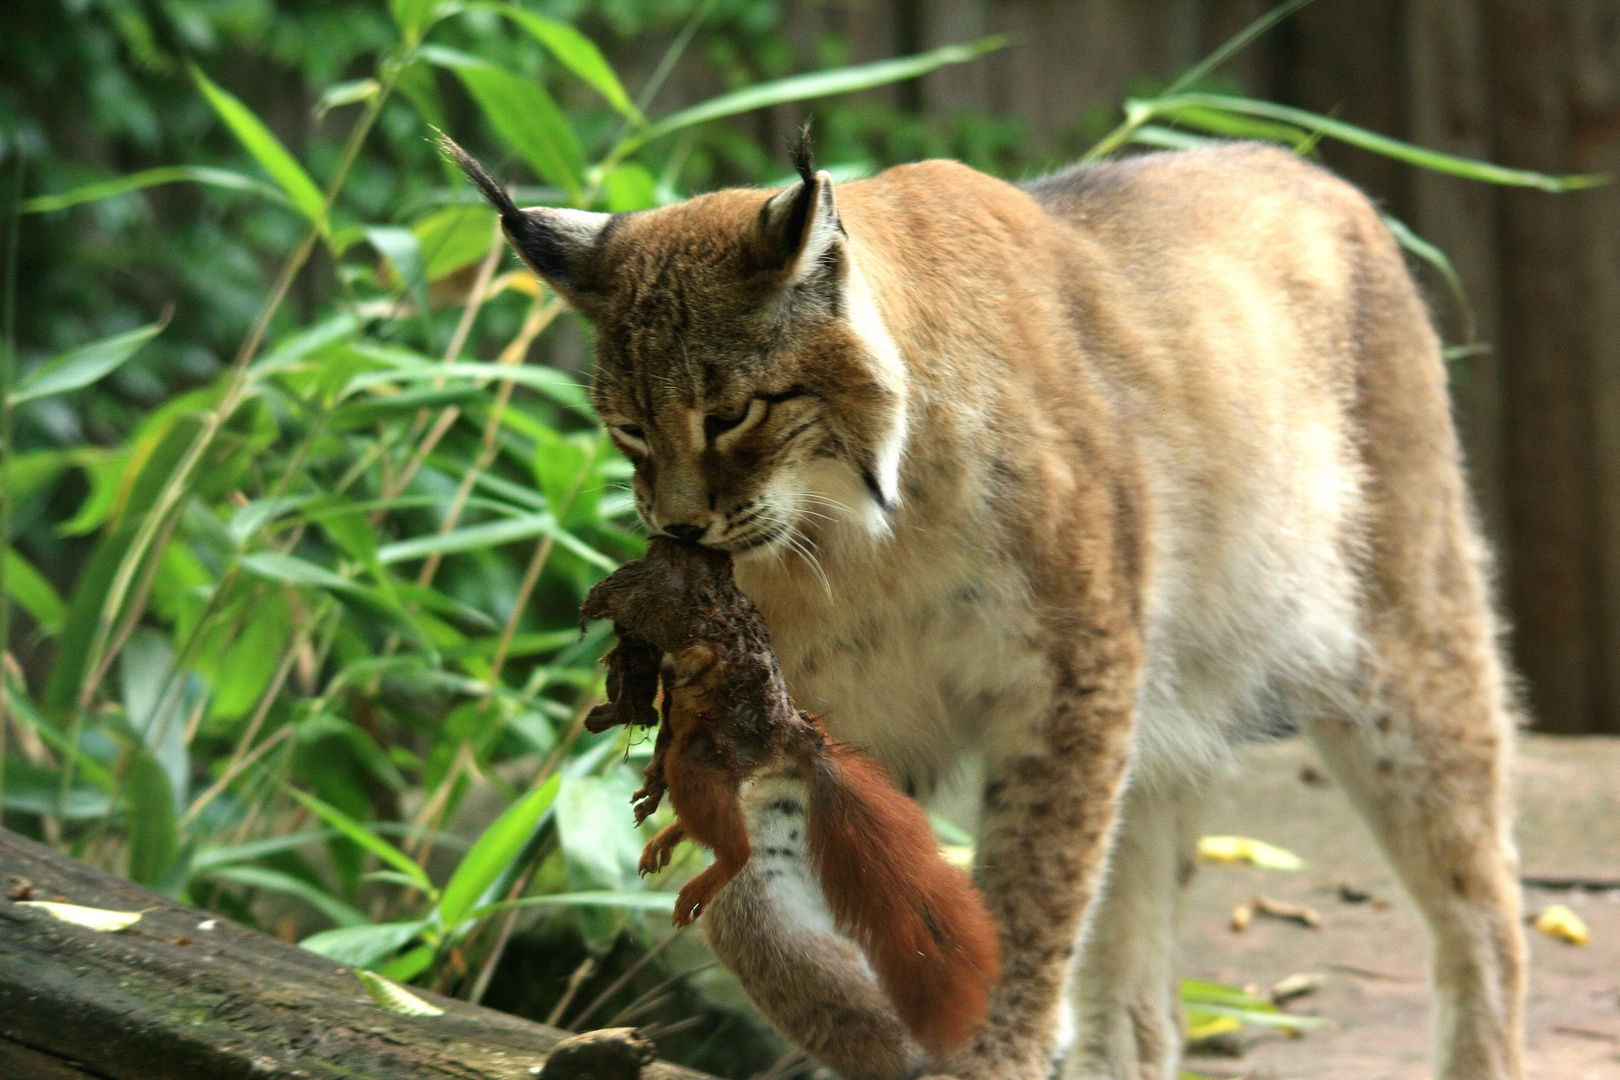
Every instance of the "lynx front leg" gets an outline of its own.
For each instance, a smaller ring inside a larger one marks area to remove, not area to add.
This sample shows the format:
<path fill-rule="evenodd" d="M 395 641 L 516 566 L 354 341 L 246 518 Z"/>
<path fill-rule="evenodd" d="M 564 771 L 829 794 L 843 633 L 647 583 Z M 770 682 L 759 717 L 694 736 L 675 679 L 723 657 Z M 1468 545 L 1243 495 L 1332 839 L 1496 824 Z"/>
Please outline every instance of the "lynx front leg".
<path fill-rule="evenodd" d="M 989 1020 L 946 1072 L 974 1080 L 1039 1080 L 1049 1072 L 1060 999 L 1082 919 L 1101 871 L 1126 769 L 1137 669 L 1133 647 L 1099 648 L 1095 638 L 1085 671 L 1066 666 L 1057 680 L 1057 698 L 1047 717 L 1026 730 L 1023 746 L 1009 746 L 990 763 L 975 878 L 1001 930 L 1002 980 L 991 996 Z"/>

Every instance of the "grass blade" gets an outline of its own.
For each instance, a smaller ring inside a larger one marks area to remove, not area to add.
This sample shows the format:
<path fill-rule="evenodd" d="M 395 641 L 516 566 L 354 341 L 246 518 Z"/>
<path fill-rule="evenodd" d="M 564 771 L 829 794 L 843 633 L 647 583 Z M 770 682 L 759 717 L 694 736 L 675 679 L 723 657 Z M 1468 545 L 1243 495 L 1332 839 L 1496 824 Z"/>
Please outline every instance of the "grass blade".
<path fill-rule="evenodd" d="M 345 836 L 409 877 L 423 892 L 436 895 L 431 882 L 423 870 L 400 850 L 336 808 L 315 797 L 290 786 L 287 791 L 295 799 Z"/>
<path fill-rule="evenodd" d="M 462 860 L 444 889 L 438 907 L 441 923 L 447 930 L 456 927 L 465 915 L 484 895 L 522 848 L 554 801 L 560 785 L 560 776 L 554 774 L 545 784 L 526 794 L 491 824 Z"/>
<path fill-rule="evenodd" d="M 305 881 L 290 874 L 265 867 L 250 865 L 228 865 L 212 868 L 208 876 L 255 888 L 268 890 L 299 898 L 314 907 L 339 927 L 368 927 L 372 924 L 364 915 L 349 905 Z"/>

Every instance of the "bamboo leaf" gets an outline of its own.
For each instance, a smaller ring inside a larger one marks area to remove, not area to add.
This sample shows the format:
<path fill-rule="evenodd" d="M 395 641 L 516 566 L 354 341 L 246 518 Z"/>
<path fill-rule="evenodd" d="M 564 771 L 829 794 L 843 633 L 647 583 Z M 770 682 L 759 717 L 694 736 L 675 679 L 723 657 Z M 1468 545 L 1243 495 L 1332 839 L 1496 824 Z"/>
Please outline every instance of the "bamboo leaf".
<path fill-rule="evenodd" d="M 482 3 L 474 6 L 505 15 L 542 44 L 552 55 L 575 75 L 598 92 L 622 115 L 637 125 L 645 124 L 646 120 L 627 95 L 618 77 L 595 44 L 573 27 L 566 23 L 539 15 L 509 3 Z"/>
<path fill-rule="evenodd" d="M 328 230 L 325 197 L 304 169 L 262 122 L 243 102 L 208 79 L 201 69 L 193 65 L 192 73 L 208 102 L 244 147 L 270 175 L 288 196 L 294 207 L 325 234 Z"/>
<path fill-rule="evenodd" d="M 415 939 L 428 925 L 426 920 L 350 927 L 343 927 L 321 932 L 304 939 L 299 943 L 300 947 L 338 962 L 361 968 L 373 965 Z"/>
<path fill-rule="evenodd" d="M 21 213 L 50 213 L 85 203 L 117 196 L 150 187 L 179 182 L 194 182 L 229 190 L 248 192 L 281 204 L 289 204 L 282 191 L 261 181 L 232 171 L 204 166 L 162 166 L 109 180 L 84 185 L 59 194 L 37 196 L 23 201 L 18 208 Z"/>
<path fill-rule="evenodd" d="M 1365 150 L 1434 171 L 1496 185 L 1526 187 L 1557 193 L 1605 185 L 1611 181 L 1610 175 L 1597 173 L 1559 176 L 1501 166 L 1431 150 L 1385 136 L 1341 121 L 1289 106 L 1247 98 L 1216 94 L 1190 93 L 1149 101 L 1131 101 L 1127 107 L 1146 108 L 1153 116 L 1172 117 L 1187 107 L 1214 109 L 1278 121 L 1334 138 Z"/>
<path fill-rule="evenodd" d="M 91 343 L 56 356 L 27 376 L 9 397 L 12 405 L 82 388 L 106 376 L 134 355 L 141 347 L 164 329 L 169 319 L 165 318 L 143 327 Z"/>
<path fill-rule="evenodd" d="M 678 894 L 671 892 L 631 892 L 607 890 L 590 890 L 528 897 L 485 905 L 470 912 L 467 917 L 472 920 L 503 910 L 535 906 L 564 906 L 590 908 L 608 908 L 650 912 L 673 912 Z"/>
<path fill-rule="evenodd" d="M 458 363 L 397 367 L 392 370 L 365 372 L 351 378 L 339 396 L 346 398 L 361 390 L 393 382 L 464 378 L 510 381 L 539 392 L 587 417 L 593 416 L 584 388 L 563 373 L 553 368 L 534 365 L 515 366 L 492 363 L 458 362 Z"/>
<path fill-rule="evenodd" d="M 918 55 L 785 78 L 747 87 L 687 108 L 626 137 L 609 157 L 615 163 L 648 142 L 696 124 L 776 105 L 849 93 L 912 79 L 949 65 L 966 62 L 1004 46 L 1007 40 L 998 34 L 969 44 L 948 45 Z"/>
<path fill-rule="evenodd" d="M 311 586 L 340 591 L 356 591 L 361 588 L 358 584 L 312 562 L 278 551 L 258 551 L 242 557 L 241 563 L 244 568 L 259 576 L 293 585 Z"/>
<path fill-rule="evenodd" d="M 152 885 L 160 880 L 174 861 L 178 848 L 178 828 L 174 793 L 165 769 L 143 746 L 135 751 L 132 766 L 126 779 L 124 795 L 128 808 L 128 878 L 144 885 Z"/>
<path fill-rule="evenodd" d="M 390 13 L 407 47 L 416 45 L 423 36 L 442 15 L 444 5 L 443 0 L 389 0 Z"/>
<path fill-rule="evenodd" d="M 454 929 L 468 911 L 481 899 L 524 845 L 554 801 L 560 785 L 561 776 L 554 774 L 544 785 L 531 791 L 512 805 L 488 828 L 464 857 L 444 889 L 437 910 L 442 926 Z"/>
<path fill-rule="evenodd" d="M 298 898 L 311 905 L 340 927 L 368 927 L 372 924 L 363 914 L 344 902 L 303 880 L 281 871 L 255 865 L 226 865 L 213 868 L 208 876 L 255 888 L 269 890 Z"/>
<path fill-rule="evenodd" d="M 425 872 L 400 850 L 336 808 L 298 789 L 289 787 L 287 791 L 292 797 L 351 840 L 375 854 L 385 862 L 408 876 L 424 893 L 437 894 Z"/>
<path fill-rule="evenodd" d="M 522 158 L 539 177 L 566 190 L 572 198 L 578 198 L 583 184 L 584 156 L 577 137 L 563 113 L 542 86 L 481 61 L 471 62 L 448 50 L 438 49 L 423 54 L 432 61 L 451 68 L 459 77 L 501 139 Z"/>
<path fill-rule="evenodd" d="M 500 521 L 461 528 L 445 533 L 419 537 L 382 546 L 378 552 L 379 562 L 385 565 L 445 554 L 481 549 L 543 535 L 552 535 L 557 543 L 585 560 L 606 570 L 617 569 L 617 563 L 559 527 L 550 512 L 516 516 Z"/>

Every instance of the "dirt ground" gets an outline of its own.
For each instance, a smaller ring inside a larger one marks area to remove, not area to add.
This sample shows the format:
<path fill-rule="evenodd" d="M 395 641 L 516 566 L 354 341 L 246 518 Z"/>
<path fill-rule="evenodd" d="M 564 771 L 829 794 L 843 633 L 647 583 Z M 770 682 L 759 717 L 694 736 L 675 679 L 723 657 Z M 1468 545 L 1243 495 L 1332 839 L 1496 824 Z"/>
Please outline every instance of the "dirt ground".
<path fill-rule="evenodd" d="M 1188 899 L 1180 965 L 1185 975 L 1265 988 L 1293 973 L 1323 974 L 1324 988 L 1289 1008 L 1322 1016 L 1328 1023 L 1296 1039 L 1270 1033 L 1251 1037 L 1241 1057 L 1195 1056 L 1185 1066 L 1202 1077 L 1256 1080 L 1427 1080 L 1427 991 L 1424 976 L 1424 936 L 1418 917 L 1340 792 L 1325 782 L 1302 740 L 1256 747 L 1213 808 L 1206 833 L 1247 835 L 1286 847 L 1308 861 L 1298 874 L 1203 863 Z M 1593 941 L 1578 948 L 1528 929 L 1532 959 L 1526 1073 L 1529 1080 L 1620 1080 L 1620 891 L 1526 889 L 1525 908 L 1532 915 L 1551 903 L 1567 903 L 1587 921 Z M 1620 879 L 1620 739 L 1526 737 L 1521 751 L 1518 837 L 1526 876 Z M 1229 929 L 1232 908 L 1257 894 L 1312 907 L 1324 917 L 1322 930 L 1260 917 L 1241 935 Z M 1385 902 L 1350 904 L 1338 897 L 1343 883 Z"/>

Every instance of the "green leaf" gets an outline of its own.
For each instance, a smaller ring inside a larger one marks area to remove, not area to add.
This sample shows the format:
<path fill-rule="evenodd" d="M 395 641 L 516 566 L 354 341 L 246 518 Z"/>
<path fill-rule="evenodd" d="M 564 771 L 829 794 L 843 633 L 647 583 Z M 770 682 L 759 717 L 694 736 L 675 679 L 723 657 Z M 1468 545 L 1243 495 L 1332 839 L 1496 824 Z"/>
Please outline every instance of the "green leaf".
<path fill-rule="evenodd" d="M 459 362 L 396 368 L 390 371 L 367 372 L 354 376 L 343 389 L 342 396 L 347 397 L 363 389 L 399 381 L 421 381 L 470 377 L 479 379 L 509 381 L 539 392 L 587 417 L 594 418 L 584 388 L 558 369 L 534 365 L 515 366 L 493 363 Z"/>
<path fill-rule="evenodd" d="M 565 779 L 555 804 L 559 843 L 567 859 L 570 884 L 578 888 L 624 890 L 640 880 L 639 863 L 644 840 L 626 808 L 637 784 L 626 769 L 616 769 L 604 776 L 576 776 Z"/>
<path fill-rule="evenodd" d="M 90 384 L 110 373 L 136 353 L 141 347 L 164 329 L 168 320 L 166 315 L 162 320 L 134 330 L 95 342 L 56 356 L 26 377 L 9 397 L 12 405 L 81 388 Z"/>
<path fill-rule="evenodd" d="M 412 230 L 399 226 L 375 226 L 366 228 L 365 235 L 372 246 L 388 260 L 404 288 L 409 291 L 420 313 L 428 311 L 427 281 L 420 241 Z"/>
<path fill-rule="evenodd" d="M 538 83 L 518 77 L 494 66 L 458 64 L 453 68 L 501 139 L 525 161 L 538 176 L 564 189 L 574 198 L 578 198 L 583 184 L 584 156 L 576 135 L 564 115 L 546 91 Z"/>
<path fill-rule="evenodd" d="M 154 186 L 178 182 L 194 182 L 231 190 L 249 192 L 282 204 L 288 204 L 287 198 L 280 190 L 253 178 L 223 169 L 200 166 L 163 166 L 105 181 L 88 184 L 60 194 L 37 196 L 23 201 L 18 208 L 21 213 L 48 213 Z"/>
<path fill-rule="evenodd" d="M 431 966 L 436 951 L 428 945 L 421 945 L 393 959 L 383 966 L 381 973 L 387 978 L 401 982 L 409 982 Z"/>
<path fill-rule="evenodd" d="M 436 895 L 431 882 L 421 868 L 400 850 L 334 807 L 298 789 L 289 787 L 287 791 L 294 798 L 348 838 L 408 876 L 423 892 Z"/>
<path fill-rule="evenodd" d="M 464 857 L 444 889 L 438 907 L 438 915 L 444 928 L 455 928 L 465 914 L 479 901 L 521 849 L 555 799 L 560 785 L 560 777 L 554 774 L 544 785 L 529 792 L 510 807 L 488 828 Z"/>
<path fill-rule="evenodd" d="M 427 281 L 433 282 L 484 258 L 492 244 L 503 244 L 505 240 L 495 232 L 496 216 L 493 211 L 474 205 L 462 205 L 444 208 L 418 221 L 411 228 L 419 241 Z"/>
<path fill-rule="evenodd" d="M 173 650 L 165 636 L 144 626 L 131 635 L 119 658 L 121 696 L 130 729 L 140 737 L 145 750 L 164 771 L 174 803 L 172 810 L 175 815 L 184 813 L 190 769 L 189 751 L 184 737 L 188 699 L 196 696 L 184 693 L 187 680 L 186 672 L 175 677 Z"/>
<path fill-rule="evenodd" d="M 340 927 L 371 926 L 370 921 L 363 914 L 344 902 L 303 880 L 278 870 L 252 865 L 225 865 L 210 870 L 208 876 L 255 888 L 268 890 L 296 897 L 311 905 Z"/>
<path fill-rule="evenodd" d="M 678 894 L 670 892 L 635 892 L 604 890 L 592 890 L 527 897 L 485 905 L 469 913 L 468 918 L 473 919 L 508 909 L 536 906 L 565 906 L 589 908 L 602 908 L 657 912 L 673 912 Z"/>
<path fill-rule="evenodd" d="M 19 758 L 9 758 L 4 761 L 4 807 L 9 810 L 42 815 L 54 815 L 67 820 L 84 820 L 104 817 L 111 810 L 111 799 L 108 793 L 94 785 L 75 782 L 64 803 L 61 799 L 59 774 Z"/>
<path fill-rule="evenodd" d="M 272 854 L 276 854 L 323 841 L 337 835 L 335 830 L 323 829 L 283 834 L 238 844 L 222 845 L 201 850 L 194 855 L 191 866 L 194 872 L 201 872 L 235 863 L 248 862 Z"/>
<path fill-rule="evenodd" d="M 636 163 L 626 163 L 618 166 L 606 174 L 603 179 L 603 187 L 609 211 L 614 213 L 647 209 L 656 205 L 656 180 L 644 167 Z"/>
<path fill-rule="evenodd" d="M 444 1015 L 444 1009 L 434 1006 L 387 979 L 362 968 L 354 972 L 375 1002 L 384 1010 L 401 1015 L 417 1017 L 436 1017 Z"/>
<path fill-rule="evenodd" d="M 376 96 L 381 91 L 381 85 L 376 79 L 366 78 L 336 84 L 326 90 L 318 100 L 315 111 L 318 122 L 329 110 L 368 100 Z"/>
<path fill-rule="evenodd" d="M 1345 122 L 1289 106 L 1235 96 L 1193 93 L 1148 101 L 1128 101 L 1127 109 L 1147 109 L 1152 116 L 1175 117 L 1182 110 L 1193 108 L 1215 109 L 1278 121 L 1336 139 L 1362 149 L 1437 172 L 1497 185 L 1527 187 L 1558 193 L 1605 185 L 1611 181 L 1610 175 L 1597 173 L 1559 176 L 1501 166 L 1431 150 L 1372 132 Z"/>
<path fill-rule="evenodd" d="M 59 632 L 67 614 L 66 605 L 48 581 L 13 548 L 7 547 L 5 551 L 5 577 L 6 591 L 34 620 L 46 634 L 53 635 Z"/>
<path fill-rule="evenodd" d="M 610 160 L 617 162 L 648 142 L 696 124 L 772 106 L 854 92 L 920 77 L 941 67 L 968 61 L 1005 45 L 1007 39 L 997 34 L 970 44 L 947 45 L 919 55 L 795 76 L 750 86 L 684 109 L 626 137 L 615 149 Z"/>
<path fill-rule="evenodd" d="M 243 146 L 285 191 L 294 207 L 326 235 L 328 231 L 325 197 L 302 167 L 254 113 L 241 101 L 209 80 L 194 64 L 193 75 L 207 100 Z"/>
<path fill-rule="evenodd" d="M 1428 263 L 1439 273 L 1457 302 L 1472 316 L 1470 303 L 1462 282 L 1451 261 L 1444 251 L 1420 237 L 1403 222 L 1389 214 L 1381 214 L 1382 219 L 1402 248 Z"/>
<path fill-rule="evenodd" d="M 429 535 L 385 545 L 379 549 L 378 560 L 384 565 L 427 557 L 431 555 L 482 549 L 543 535 L 552 535 L 558 544 L 587 561 L 609 571 L 617 569 L 617 563 L 559 527 L 550 513 L 513 516 L 505 520 L 457 529 L 447 533 Z"/>
<path fill-rule="evenodd" d="M 244 568 L 259 576 L 293 585 L 317 587 L 341 591 L 353 591 L 361 588 L 356 583 L 312 562 L 281 552 L 265 550 L 242 556 L 241 563 Z"/>
<path fill-rule="evenodd" d="M 389 0 L 390 13 L 407 47 L 416 45 L 427 31 L 439 19 L 442 0 Z"/>
<path fill-rule="evenodd" d="M 575 75 L 598 92 L 622 115 L 637 125 L 645 124 L 646 120 L 627 95 L 618 77 L 595 44 L 573 27 L 566 23 L 530 12 L 512 4 L 500 3 L 484 3 L 475 6 L 505 15 L 536 39 Z"/>
<path fill-rule="evenodd" d="M 428 925 L 426 920 L 351 927 L 342 927 L 318 933 L 302 940 L 300 947 L 338 962 L 361 968 L 373 965 L 415 939 Z"/>

